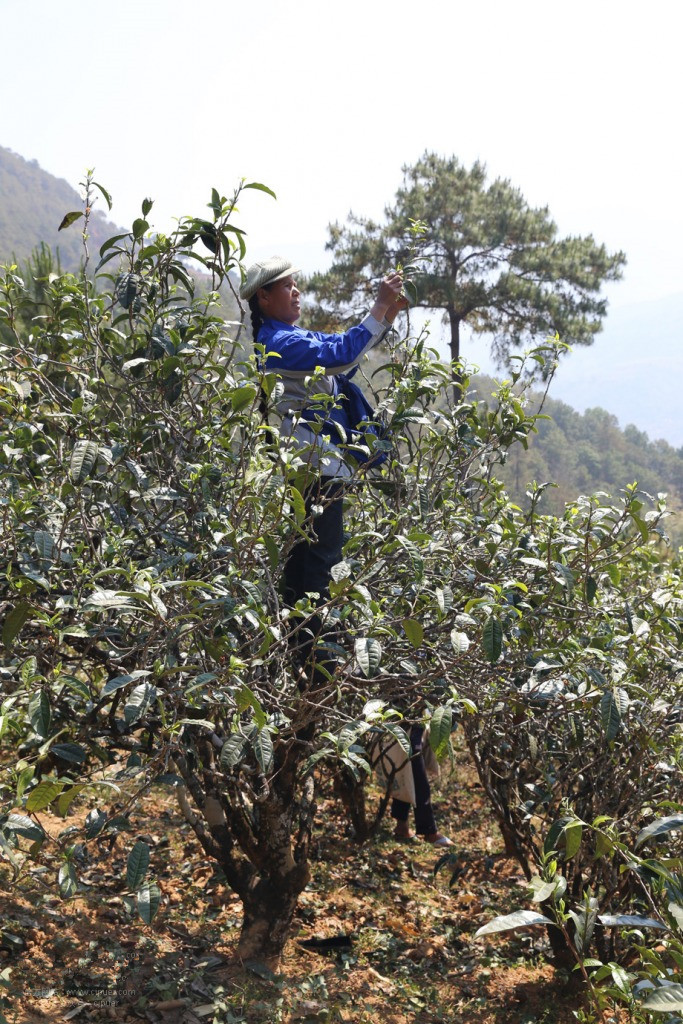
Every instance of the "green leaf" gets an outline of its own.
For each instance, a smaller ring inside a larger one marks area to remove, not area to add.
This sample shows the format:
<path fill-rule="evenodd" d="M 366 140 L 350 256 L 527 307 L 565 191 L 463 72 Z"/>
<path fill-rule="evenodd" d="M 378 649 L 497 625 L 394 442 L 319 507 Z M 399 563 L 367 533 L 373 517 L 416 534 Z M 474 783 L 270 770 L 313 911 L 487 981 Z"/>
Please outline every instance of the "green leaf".
<path fill-rule="evenodd" d="M 58 885 L 61 897 L 65 899 L 73 897 L 77 891 L 77 878 L 73 864 L 69 862 L 60 866 L 58 873 Z"/>
<path fill-rule="evenodd" d="M 566 879 L 560 875 L 556 875 L 554 879 L 547 881 L 536 875 L 530 880 L 529 885 L 532 891 L 531 898 L 533 902 L 541 903 L 554 896 L 556 899 L 561 897 L 566 889 Z"/>
<path fill-rule="evenodd" d="M 261 538 L 263 542 L 267 552 L 269 564 L 271 571 L 277 570 L 280 558 L 280 554 L 278 545 L 274 538 L 271 535 L 267 534 Z"/>
<path fill-rule="evenodd" d="M 616 986 L 626 997 L 630 997 L 631 993 L 629 978 L 628 973 L 619 965 L 615 963 L 610 963 L 609 965 L 612 978 Z"/>
<path fill-rule="evenodd" d="M 129 855 L 127 860 L 126 877 L 127 887 L 131 890 L 136 890 L 141 884 L 147 872 L 150 861 L 150 848 L 144 841 L 138 840 L 135 844 Z"/>
<path fill-rule="evenodd" d="M 381 644 L 374 638 L 360 638 L 356 640 L 354 645 L 355 655 L 364 676 L 368 678 L 375 676 L 379 668 L 381 662 L 382 652 Z"/>
<path fill-rule="evenodd" d="M 342 580 L 350 578 L 352 571 L 350 564 L 347 561 L 343 560 L 333 565 L 330 571 L 332 578 L 335 583 L 340 583 Z"/>
<path fill-rule="evenodd" d="M 427 489 L 422 485 L 418 487 L 420 513 L 421 519 L 426 519 L 428 517 L 431 510 L 431 506 Z"/>
<path fill-rule="evenodd" d="M 587 576 L 585 582 L 585 591 L 587 603 L 592 603 L 597 593 L 598 586 L 596 580 L 591 576 Z"/>
<path fill-rule="evenodd" d="M 635 524 L 640 534 L 642 542 L 646 543 L 648 539 L 649 533 L 647 525 L 641 518 L 634 514 L 632 514 L 631 518 Z"/>
<path fill-rule="evenodd" d="M 384 723 L 383 728 L 398 744 L 404 754 L 409 759 L 412 755 L 412 751 L 409 737 L 405 731 L 400 725 L 393 723 Z"/>
<path fill-rule="evenodd" d="M 641 1005 L 642 1009 L 651 1010 L 657 1012 L 665 1012 L 669 1013 L 683 1010 L 683 985 L 679 984 L 670 984 L 672 985 L 663 986 L 650 993 Z"/>
<path fill-rule="evenodd" d="M 83 747 L 79 744 L 67 742 L 68 743 L 57 743 L 52 745 L 51 750 L 52 754 L 68 762 L 75 763 L 81 763 L 85 761 L 86 753 Z"/>
<path fill-rule="evenodd" d="M 595 835 L 596 851 L 596 858 L 613 854 L 614 850 L 614 843 L 608 836 L 603 833 L 598 831 Z"/>
<path fill-rule="evenodd" d="M 93 809 L 87 815 L 85 821 L 85 834 L 87 839 L 91 839 L 97 836 L 102 830 L 107 820 L 107 814 L 99 809 Z"/>
<path fill-rule="evenodd" d="M 23 380 L 11 380 L 10 383 L 22 400 L 26 400 L 31 395 L 31 385 L 29 381 Z"/>
<path fill-rule="evenodd" d="M 557 849 L 557 843 L 568 824 L 575 820 L 573 817 L 561 817 L 553 822 L 547 834 L 544 844 L 544 853 L 548 854 Z"/>
<path fill-rule="evenodd" d="M 535 557 L 529 556 L 520 557 L 519 561 L 524 564 L 532 566 L 543 570 L 547 569 L 547 563 L 544 561 Z"/>
<path fill-rule="evenodd" d="M 676 815 L 659 818 L 643 829 L 639 833 L 636 840 L 635 847 L 637 848 L 648 840 L 665 834 L 674 830 L 678 831 L 683 829 L 683 815 Z"/>
<path fill-rule="evenodd" d="M 424 560 L 417 545 L 411 540 L 399 534 L 396 539 L 410 557 L 413 569 L 420 578 L 424 572 Z"/>
<path fill-rule="evenodd" d="M 28 658 L 27 658 L 23 664 L 21 670 L 21 680 L 25 683 L 32 682 L 34 678 L 38 675 L 37 666 L 37 660 L 34 655 Z"/>
<path fill-rule="evenodd" d="M 291 501 L 297 525 L 301 525 L 306 518 L 306 513 L 305 502 L 303 497 L 297 488 L 291 487 L 290 491 Z"/>
<path fill-rule="evenodd" d="M 262 191 L 270 195 L 276 199 L 277 197 L 274 191 L 267 186 L 261 183 L 256 182 L 252 182 L 242 186 L 246 189 L 254 189 Z"/>
<path fill-rule="evenodd" d="M 57 801 L 57 805 L 58 813 L 63 816 L 66 816 L 68 809 L 81 791 L 86 787 L 83 783 L 66 788 L 60 795 Z"/>
<path fill-rule="evenodd" d="M 15 833 L 33 841 L 43 840 L 46 834 L 43 828 L 26 815 L 16 814 L 9 814 L 6 820 L 0 824 L 0 830 Z"/>
<path fill-rule="evenodd" d="M 197 728 L 205 728 L 212 732 L 214 731 L 215 725 L 212 721 L 206 719 L 190 718 L 179 718 L 176 724 L 183 724 Z"/>
<path fill-rule="evenodd" d="M 147 883 L 139 888 L 137 892 L 137 906 L 138 912 L 142 920 L 148 925 L 152 923 L 159 909 L 161 900 L 161 892 L 157 883 Z"/>
<path fill-rule="evenodd" d="M 475 938 L 504 931 L 520 929 L 541 924 L 544 925 L 551 925 L 554 923 L 548 918 L 535 912 L 529 911 L 518 911 L 511 914 L 500 916 L 495 918 L 476 931 Z"/>
<path fill-rule="evenodd" d="M 672 901 L 668 905 L 668 911 L 674 919 L 679 930 L 683 931 L 683 906 Z"/>
<path fill-rule="evenodd" d="M 7 860 L 11 863 L 14 869 L 14 877 L 16 878 L 19 874 L 22 866 L 19 860 L 15 855 L 11 846 L 2 830 L 0 828 L 0 850 L 4 855 Z M 0 1017 L 0 1024 L 9 1024 L 5 1017 Z"/>
<path fill-rule="evenodd" d="M 123 363 L 121 368 L 124 372 L 135 368 L 141 365 L 149 363 L 151 361 L 147 358 L 143 357 L 137 357 L 126 361 Z"/>
<path fill-rule="evenodd" d="M 112 201 L 110 193 L 100 184 L 94 181 L 91 183 L 99 190 L 108 206 L 108 210 L 111 211 L 112 207 Z"/>
<path fill-rule="evenodd" d="M 13 606 L 7 613 L 4 620 L 2 630 L 2 642 L 4 646 L 9 647 L 21 630 L 23 626 L 30 616 L 32 611 L 32 607 L 27 601 L 22 601 Z"/>
<path fill-rule="evenodd" d="M 60 782 L 56 782 L 49 779 L 44 779 L 31 791 L 25 805 L 27 811 L 31 812 L 35 812 L 43 810 L 49 806 L 59 795 L 64 787 L 64 783 Z"/>
<path fill-rule="evenodd" d="M 141 208 L 143 217 L 146 218 L 153 206 L 153 202 L 150 198 L 146 198 L 142 201 Z"/>
<path fill-rule="evenodd" d="M 51 535 L 46 531 L 39 530 L 34 532 L 34 541 L 40 558 L 46 561 L 50 561 L 54 559 L 55 548 L 55 544 Z"/>
<path fill-rule="evenodd" d="M 570 568 L 562 563 L 558 562 L 551 562 L 556 571 L 556 575 L 555 577 L 566 589 L 569 596 L 572 594 L 575 586 L 575 579 L 574 574 Z"/>
<path fill-rule="evenodd" d="M 16 785 L 16 796 L 17 802 L 20 802 L 27 787 L 33 780 L 35 776 L 35 765 L 29 765 L 20 772 Z"/>
<path fill-rule="evenodd" d="M 618 566 L 614 564 L 610 564 L 607 568 L 607 572 L 609 576 L 612 583 L 616 586 L 620 583 L 621 577 L 621 572 Z"/>
<path fill-rule="evenodd" d="M 233 768 L 242 761 L 248 745 L 248 738 L 239 733 L 235 733 L 228 738 L 221 749 L 220 762 L 222 771 L 227 771 Z"/>
<path fill-rule="evenodd" d="M 48 736 L 51 720 L 51 712 L 49 700 L 47 694 L 43 689 L 29 701 L 28 710 L 29 719 L 34 730 L 40 737 L 44 739 Z"/>
<path fill-rule="evenodd" d="M 84 215 L 82 211 L 73 211 L 65 214 L 57 230 L 60 231 L 68 227 Z"/>
<path fill-rule="evenodd" d="M 117 300 L 124 309 L 128 309 L 132 306 L 134 312 L 139 311 L 142 301 L 142 278 L 138 274 L 130 272 L 126 272 L 119 275 L 116 281 L 114 291 Z"/>
<path fill-rule="evenodd" d="M 569 915 L 574 923 L 574 943 L 578 951 L 582 954 L 588 950 L 597 922 L 597 900 L 593 897 L 586 896 L 582 908 L 578 911 L 570 910 Z"/>
<path fill-rule="evenodd" d="M 436 588 L 435 594 L 436 592 L 437 601 L 440 611 L 444 615 L 450 611 L 453 605 L 453 591 L 449 586 L 445 586 L 442 588 Z"/>
<path fill-rule="evenodd" d="M 257 393 L 257 390 L 254 385 L 249 384 L 240 387 L 234 390 L 231 394 L 231 404 L 234 412 L 239 412 L 248 405 L 253 403 Z"/>
<path fill-rule="evenodd" d="M 414 648 L 418 649 L 422 644 L 424 636 L 424 630 L 422 624 L 417 620 L 410 618 L 406 618 L 402 620 L 403 629 L 409 641 Z"/>
<path fill-rule="evenodd" d="M 267 716 L 260 702 L 254 692 L 247 686 L 243 684 L 235 694 L 235 700 L 238 711 L 242 712 L 251 708 L 254 712 L 254 719 L 258 729 L 262 729 L 267 721 Z"/>
<path fill-rule="evenodd" d="M 484 626 L 482 638 L 482 646 L 491 664 L 495 664 L 498 660 L 502 652 L 502 645 L 503 633 L 501 624 L 499 620 L 491 615 L 487 620 Z"/>
<path fill-rule="evenodd" d="M 76 483 L 82 483 L 90 474 L 95 464 L 99 452 L 99 448 L 96 442 L 88 440 L 78 440 L 75 445 L 71 456 L 70 465 L 70 473 L 72 480 Z"/>
<path fill-rule="evenodd" d="M 252 739 L 252 745 L 256 759 L 263 773 L 266 774 L 273 768 L 274 756 L 272 737 L 267 729 L 263 728 L 256 732 Z"/>
<path fill-rule="evenodd" d="M 99 253 L 100 257 L 104 256 L 105 252 L 112 248 L 121 240 L 128 237 L 128 232 L 123 232 L 111 237 L 104 242 L 100 248 Z M 120 253 L 123 250 L 119 249 Z"/>
<path fill-rule="evenodd" d="M 621 716 L 620 709 L 622 702 L 617 697 L 614 690 L 607 690 L 603 695 L 600 702 L 601 719 L 606 739 L 609 742 L 615 738 L 621 725 Z"/>
<path fill-rule="evenodd" d="M 157 688 L 147 682 L 144 682 L 133 689 L 128 697 L 124 709 L 124 716 L 125 722 L 129 725 L 138 720 L 148 709 L 157 696 Z"/>
<path fill-rule="evenodd" d="M 138 218 L 134 220 L 132 228 L 133 236 L 136 241 L 141 239 L 149 228 L 148 222 L 143 218 Z"/>
<path fill-rule="evenodd" d="M 580 847 L 583 831 L 582 821 L 574 820 L 566 825 L 565 830 L 565 859 L 568 860 L 575 856 Z"/>
<path fill-rule="evenodd" d="M 458 654 L 466 653 L 470 645 L 470 640 L 466 633 L 453 629 L 450 634 L 450 638 L 454 651 Z"/>
<path fill-rule="evenodd" d="M 429 727 L 429 745 L 437 759 L 440 760 L 447 752 L 449 748 L 452 725 L 452 709 L 448 706 L 436 708 L 430 720 Z"/>
<path fill-rule="evenodd" d="M 137 608 L 136 602 L 140 599 L 140 595 L 136 593 L 108 590 L 101 590 L 97 589 L 88 597 L 84 605 L 84 610 L 110 609 L 113 608 Z M 150 672 L 138 672 L 137 675 L 148 675 Z M 133 672 L 132 677 L 137 676 Z"/>
<path fill-rule="evenodd" d="M 131 673 L 114 677 L 106 682 L 101 692 L 101 696 L 107 696 L 111 693 L 128 685 L 139 678 L 150 675 L 150 670 L 136 670 Z"/>
<path fill-rule="evenodd" d="M 598 921 L 604 927 L 643 928 L 648 928 L 664 930 L 669 930 L 667 925 L 658 920 L 651 918 L 638 915 L 622 915 L 598 915 Z"/>

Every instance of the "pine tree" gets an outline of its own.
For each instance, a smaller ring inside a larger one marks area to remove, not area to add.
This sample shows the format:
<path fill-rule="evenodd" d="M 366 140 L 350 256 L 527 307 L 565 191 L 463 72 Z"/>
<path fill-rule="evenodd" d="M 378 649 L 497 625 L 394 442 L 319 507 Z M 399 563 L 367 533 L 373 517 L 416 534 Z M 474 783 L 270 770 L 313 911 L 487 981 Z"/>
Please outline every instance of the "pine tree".
<path fill-rule="evenodd" d="M 383 224 L 351 215 L 346 226 L 330 225 L 327 247 L 335 257 L 327 273 L 314 275 L 308 286 L 322 306 L 338 314 L 364 306 L 377 278 L 393 265 L 410 263 L 417 267 L 408 290 L 413 306 L 441 311 L 450 329 L 450 351 L 453 361 L 460 358 L 461 325 L 466 324 L 475 332 L 491 334 L 494 357 L 500 366 L 508 363 L 513 350 L 556 333 L 566 344 L 592 344 L 608 305 L 599 293 L 603 283 L 620 279 L 626 256 L 622 252 L 610 253 L 591 236 L 559 238 L 547 207 L 531 208 L 519 190 L 502 178 L 487 184 L 485 165 L 477 162 L 468 170 L 456 158 L 427 153 L 413 166 L 403 167 L 404 180 L 392 204 L 386 207 Z"/>

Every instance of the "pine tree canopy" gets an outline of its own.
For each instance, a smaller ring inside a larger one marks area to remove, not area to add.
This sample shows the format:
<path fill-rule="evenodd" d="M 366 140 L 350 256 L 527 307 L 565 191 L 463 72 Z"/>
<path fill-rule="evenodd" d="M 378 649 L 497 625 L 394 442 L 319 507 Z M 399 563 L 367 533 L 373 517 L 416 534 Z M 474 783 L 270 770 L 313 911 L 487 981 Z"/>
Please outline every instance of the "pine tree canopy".
<path fill-rule="evenodd" d="M 623 252 L 610 253 L 591 236 L 559 238 L 547 207 L 532 208 L 506 178 L 487 183 L 485 164 L 476 161 L 469 170 L 455 158 L 426 153 L 414 166 L 403 166 L 404 179 L 392 204 L 386 207 L 383 224 L 350 214 L 346 225 L 330 224 L 327 248 L 335 255 L 329 271 L 313 276 L 307 285 L 321 306 L 335 316 L 357 311 L 365 305 L 377 281 L 390 267 L 401 264 L 410 280 L 407 290 L 413 306 L 440 311 L 450 328 L 451 359 L 460 358 L 460 325 L 466 323 L 474 332 L 491 334 L 494 358 L 503 367 L 514 350 L 555 334 L 568 344 L 591 344 L 602 323 L 608 302 L 599 293 L 604 282 L 619 280 L 626 260 Z"/>

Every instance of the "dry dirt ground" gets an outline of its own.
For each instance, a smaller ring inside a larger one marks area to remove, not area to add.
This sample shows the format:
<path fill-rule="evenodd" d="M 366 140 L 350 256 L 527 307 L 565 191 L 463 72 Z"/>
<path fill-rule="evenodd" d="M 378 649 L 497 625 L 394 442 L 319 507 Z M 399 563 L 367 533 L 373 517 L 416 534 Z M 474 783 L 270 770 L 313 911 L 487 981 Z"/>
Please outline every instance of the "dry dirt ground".
<path fill-rule="evenodd" d="M 148 1021 L 166 1024 L 251 1024 L 255 1022 L 339 1022 L 397 1024 L 570 1024 L 583 999 L 575 980 L 557 974 L 545 960 L 548 947 L 539 930 L 475 939 L 475 930 L 494 915 L 528 906 L 518 865 L 503 857 L 500 835 L 485 810 L 479 785 L 464 751 L 457 751 L 452 771 L 447 766 L 434 794 L 439 826 L 456 841 L 458 879 L 449 887 L 453 872 L 447 865 L 435 876 L 436 851 L 422 842 L 405 845 L 393 841 L 389 819 L 373 844 L 359 850 L 348 835 L 342 808 L 331 796 L 320 803 L 311 883 L 301 899 L 292 936 L 276 976 L 263 965 L 235 966 L 233 958 L 240 922 L 240 904 L 203 852 L 168 787 L 158 787 L 143 797 L 131 815 L 132 831 L 112 840 L 87 842 L 84 860 L 76 866 L 81 890 L 67 901 L 57 895 L 55 877 L 61 860 L 44 849 L 39 856 L 42 874 L 24 872 L 13 882 L 7 861 L 0 861 L 3 943 L 0 971 L 11 967 L 5 1012 L 9 1024 L 43 1024 L 47 1021 Z M 151 845 L 151 872 L 162 890 L 162 906 L 151 926 L 144 925 L 131 906 L 125 880 L 126 857 L 137 837 Z M 89 808 L 76 804 L 66 820 L 46 814 L 38 816 L 52 836 L 68 825 L 81 825 Z M 351 944 L 324 954 L 302 947 L 302 940 L 346 936 Z"/>

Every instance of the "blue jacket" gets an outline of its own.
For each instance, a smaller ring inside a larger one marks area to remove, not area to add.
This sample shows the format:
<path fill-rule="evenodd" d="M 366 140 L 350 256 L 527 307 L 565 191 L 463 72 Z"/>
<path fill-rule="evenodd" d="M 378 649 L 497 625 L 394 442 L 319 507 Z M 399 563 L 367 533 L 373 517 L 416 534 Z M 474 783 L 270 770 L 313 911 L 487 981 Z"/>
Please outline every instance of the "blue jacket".
<path fill-rule="evenodd" d="M 266 317 L 258 333 L 258 343 L 264 346 L 266 356 L 265 369 L 276 373 L 282 378 L 283 388 L 275 407 L 282 420 L 281 432 L 291 436 L 304 459 L 326 476 L 349 477 L 354 472 L 338 444 L 366 443 L 355 432 L 361 419 L 367 419 L 372 412 L 361 392 L 349 379 L 356 371 L 359 360 L 383 338 L 391 326 L 385 321 L 379 322 L 369 314 L 361 323 L 342 334 L 328 334 L 311 331 Z M 322 429 L 311 427 L 315 421 L 326 423 Z M 341 432 L 330 424 L 330 420 L 341 427 Z M 358 453 L 351 452 L 359 462 Z M 315 372 L 319 367 L 325 372 Z"/>

